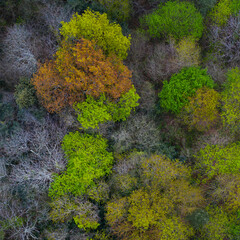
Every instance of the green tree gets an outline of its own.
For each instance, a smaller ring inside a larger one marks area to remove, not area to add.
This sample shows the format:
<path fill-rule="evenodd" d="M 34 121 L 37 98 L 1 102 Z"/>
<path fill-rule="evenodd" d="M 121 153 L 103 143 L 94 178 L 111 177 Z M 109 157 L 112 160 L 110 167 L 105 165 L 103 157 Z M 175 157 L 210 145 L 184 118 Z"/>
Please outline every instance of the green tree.
<path fill-rule="evenodd" d="M 212 19 L 215 24 L 221 26 L 227 23 L 227 22 L 229 18 L 232 14 L 237 15 L 240 10 L 240 4 L 239 0 L 220 0 L 213 9 L 210 15 Z"/>
<path fill-rule="evenodd" d="M 97 45 L 102 48 L 102 49 L 107 55 L 111 54 L 115 54 L 121 59 L 125 59 L 127 56 L 127 52 L 130 47 L 130 42 L 131 36 L 126 37 L 122 35 L 122 30 L 119 24 L 114 23 L 110 23 L 107 17 L 106 13 L 101 14 L 98 12 L 90 11 L 92 10 L 88 9 L 81 15 L 75 14 L 69 22 L 62 22 L 62 26 L 60 32 L 65 40 L 72 39 L 78 39 L 83 38 L 96 41 Z"/>
<path fill-rule="evenodd" d="M 70 221 L 73 219 L 78 227 L 85 230 L 90 229 L 96 229 L 99 225 L 99 219 L 97 207 L 90 202 L 82 199 L 80 198 L 69 198 L 68 196 L 64 196 L 53 200 L 50 205 L 52 209 L 50 213 L 50 216 L 53 222 L 63 222 Z"/>
<path fill-rule="evenodd" d="M 208 206 L 207 211 L 210 217 L 208 223 L 204 225 L 200 233 L 203 238 L 203 239 L 216 240 L 222 240 L 229 236 L 228 231 L 229 233 L 229 225 L 230 221 L 228 216 L 226 212 L 225 213 L 221 207 Z"/>
<path fill-rule="evenodd" d="M 196 168 L 200 172 L 201 176 L 205 177 L 206 179 L 210 179 L 220 174 L 239 174 L 240 168 L 240 143 L 236 142 L 225 147 L 224 146 L 212 145 L 207 145 L 205 148 L 201 149 L 195 157 L 197 161 Z"/>
<path fill-rule="evenodd" d="M 234 68 L 230 70 L 229 70 L 227 74 L 227 80 L 224 85 L 224 89 L 222 93 L 222 99 L 223 105 L 222 110 L 222 114 L 221 114 L 224 126 L 227 126 L 234 131 L 239 130 L 240 122 L 240 69 L 238 68 Z"/>
<path fill-rule="evenodd" d="M 118 176 L 113 178 L 119 178 L 121 183 L 122 177 L 126 177 L 128 181 L 132 181 L 135 177 L 135 187 L 132 188 L 132 183 L 127 187 L 124 198 L 119 196 L 116 192 L 113 199 L 107 203 L 107 213 L 106 218 L 114 233 L 125 239 L 172 239 L 187 239 L 193 235 L 193 229 L 184 222 L 184 216 L 192 212 L 204 202 L 203 197 L 200 189 L 190 185 L 191 173 L 191 169 L 181 164 L 179 161 L 173 162 L 167 157 L 159 155 L 154 155 L 145 158 L 143 154 L 138 155 L 134 154 L 130 157 L 124 159 L 125 163 L 120 162 L 115 166 Z M 118 187 L 122 191 L 123 187 Z M 121 192 L 120 195 L 125 193 Z"/>
<path fill-rule="evenodd" d="M 196 39 L 201 38 L 203 30 L 203 18 L 192 3 L 188 2 L 171 1 L 167 1 L 165 5 L 160 4 L 157 10 L 141 19 L 142 25 L 146 25 L 149 29 L 147 30 L 151 37 L 160 38 L 167 36 L 173 36 L 176 40 L 180 40 L 184 37 L 191 36 Z"/>
<path fill-rule="evenodd" d="M 179 114 L 182 109 L 185 106 L 189 103 L 189 97 L 195 96 L 196 90 L 205 86 L 209 88 L 213 88 L 214 84 L 213 80 L 211 78 L 207 73 L 207 69 L 201 69 L 198 67 L 190 67 L 183 69 L 178 73 L 172 76 L 169 82 L 165 80 L 163 83 L 163 87 L 161 92 L 159 93 L 160 103 L 161 106 L 164 110 L 174 112 L 172 113 Z"/>
<path fill-rule="evenodd" d="M 108 121 L 115 121 L 126 120 L 130 114 L 132 109 L 139 105 L 137 102 L 140 97 L 138 95 L 133 85 L 132 88 L 126 93 L 122 94 L 118 101 L 114 102 L 109 100 L 105 95 L 101 95 L 97 100 L 88 95 L 86 101 L 80 103 L 76 103 L 74 107 L 78 115 L 78 120 L 81 124 L 83 128 L 97 128 L 99 123 L 104 123 Z"/>
<path fill-rule="evenodd" d="M 199 131 L 205 131 L 207 130 L 216 124 L 220 117 L 220 114 L 218 109 L 220 106 L 220 94 L 213 89 L 209 89 L 205 87 L 204 87 L 197 90 L 195 96 L 189 98 L 189 102 L 183 109 L 181 113 L 181 117 L 186 125 L 188 125 L 189 129 L 195 128 Z"/>
<path fill-rule="evenodd" d="M 75 196 L 80 196 L 85 193 L 86 193 L 88 188 L 95 186 L 95 181 L 111 172 L 111 167 L 113 160 L 113 155 L 106 150 L 107 146 L 107 141 L 100 136 L 93 136 L 86 134 L 81 134 L 78 132 L 70 133 L 64 137 L 62 147 L 65 153 L 68 160 L 67 170 L 61 175 L 55 177 L 53 182 L 51 184 L 49 191 L 49 196 L 53 199 L 63 196 L 66 194 L 71 194 Z"/>

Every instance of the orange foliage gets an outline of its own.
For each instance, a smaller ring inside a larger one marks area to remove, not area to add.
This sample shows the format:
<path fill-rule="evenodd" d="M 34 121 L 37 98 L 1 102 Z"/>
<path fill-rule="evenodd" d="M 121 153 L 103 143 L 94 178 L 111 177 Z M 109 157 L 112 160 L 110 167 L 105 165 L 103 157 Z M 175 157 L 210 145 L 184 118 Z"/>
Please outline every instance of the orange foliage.
<path fill-rule="evenodd" d="M 58 112 L 65 107 L 71 106 L 76 102 L 81 102 L 85 100 L 87 94 L 97 98 L 102 94 L 104 94 L 111 99 L 114 100 L 118 99 L 123 94 L 130 90 L 132 85 L 131 80 L 132 73 L 127 67 L 123 65 L 122 61 L 114 55 L 107 57 L 103 54 L 102 50 L 97 47 L 93 41 L 82 39 L 75 43 L 76 44 L 64 42 L 61 47 L 56 53 L 55 60 L 46 63 L 40 67 L 37 73 L 33 77 L 32 81 L 43 104 L 49 112 Z"/>

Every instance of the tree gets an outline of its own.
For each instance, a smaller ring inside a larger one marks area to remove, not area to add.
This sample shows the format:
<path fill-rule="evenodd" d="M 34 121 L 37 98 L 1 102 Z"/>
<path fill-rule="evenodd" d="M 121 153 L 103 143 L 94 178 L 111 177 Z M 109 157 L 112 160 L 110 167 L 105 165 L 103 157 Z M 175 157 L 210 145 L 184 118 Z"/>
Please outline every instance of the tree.
<path fill-rule="evenodd" d="M 197 8 L 204 17 L 205 17 L 210 10 L 214 7 L 217 1 L 218 0 L 193 0 L 194 3 Z"/>
<path fill-rule="evenodd" d="M 52 209 L 50 213 L 50 217 L 54 222 L 58 222 L 71 221 L 73 217 L 75 222 L 78 227 L 85 230 L 90 229 L 96 229 L 99 225 L 98 220 L 99 222 L 99 219 L 97 207 L 90 202 L 82 199 L 80 198 L 75 198 L 71 199 L 67 196 L 63 196 L 63 197 L 55 199 L 56 200 L 52 201 L 50 205 Z"/>
<path fill-rule="evenodd" d="M 163 87 L 161 92 L 159 93 L 160 103 L 161 107 L 166 111 L 170 111 L 176 114 L 180 113 L 181 109 L 189 103 L 189 97 L 195 96 L 196 90 L 205 86 L 213 89 L 214 84 L 212 79 L 207 73 L 207 69 L 201 69 L 198 67 L 190 67 L 183 69 L 178 73 L 172 76 L 169 82 L 165 80 L 163 83 Z"/>
<path fill-rule="evenodd" d="M 71 106 L 76 102 L 80 102 L 84 101 L 87 95 L 97 98 L 102 94 L 104 94 L 111 99 L 116 100 L 123 94 L 129 91 L 132 86 L 131 79 L 131 71 L 115 56 L 106 57 L 103 53 L 101 49 L 97 48 L 94 42 L 86 39 L 80 39 L 76 44 L 63 42 L 62 47 L 57 51 L 55 60 L 47 62 L 39 68 L 38 72 L 33 77 L 32 81 L 43 104 L 49 112 L 58 112 L 69 105 Z"/>
<path fill-rule="evenodd" d="M 116 1 L 108 0 L 98 0 L 107 10 L 108 16 L 112 19 L 116 19 L 121 22 L 124 22 L 128 20 L 130 16 L 131 8 L 130 1 L 128 0 L 114 0 Z"/>
<path fill-rule="evenodd" d="M 132 88 L 126 93 L 122 94 L 117 102 L 112 102 L 108 99 L 107 99 L 105 95 L 101 95 L 99 99 L 95 100 L 92 96 L 87 96 L 86 101 L 79 103 L 75 104 L 74 107 L 78 115 L 78 120 L 81 124 L 83 128 L 97 128 L 99 123 L 104 123 L 108 121 L 115 121 L 126 120 L 130 114 L 132 109 L 138 106 L 137 100 L 138 102 L 139 97 L 133 85 Z"/>
<path fill-rule="evenodd" d="M 142 24 L 147 26 L 148 28 L 147 32 L 149 33 L 151 37 L 159 38 L 163 38 L 166 36 L 170 37 L 171 36 L 175 38 L 176 40 L 180 40 L 184 37 L 191 36 L 196 39 L 201 38 L 203 30 L 203 18 L 192 3 L 188 2 L 168 1 L 164 5 L 160 4 L 157 9 L 152 13 L 146 16 L 141 19 Z"/>
<path fill-rule="evenodd" d="M 25 108 L 27 108 L 33 106 L 36 102 L 37 98 L 36 100 L 35 90 L 33 86 L 28 78 L 21 78 L 19 83 L 16 87 L 15 94 L 14 94 L 16 101 L 17 104 L 20 109 Z"/>
<path fill-rule="evenodd" d="M 230 70 L 229 70 L 227 74 L 227 80 L 224 85 L 224 89 L 222 93 L 222 100 L 223 104 L 222 113 L 222 118 L 224 126 L 227 126 L 234 131 L 238 131 L 239 130 L 240 118 L 240 70 L 239 68 L 235 68 Z"/>
<path fill-rule="evenodd" d="M 232 15 L 228 20 L 224 26 L 220 26 L 216 25 L 211 26 L 209 30 L 208 37 L 209 51 L 212 56 L 217 60 L 219 64 L 224 65 L 236 66 L 239 65 L 240 61 L 240 54 L 238 50 L 240 47 L 240 39 L 237 37 L 239 33 L 240 15 L 236 16 Z"/>
<path fill-rule="evenodd" d="M 230 221 L 228 216 L 226 212 L 225 213 L 221 207 L 208 206 L 208 208 L 207 209 L 210 216 L 208 223 L 204 225 L 200 233 L 202 238 L 206 239 L 210 239 L 219 240 L 225 239 L 225 237 L 229 237 L 228 231 L 229 233 L 229 227 Z"/>
<path fill-rule="evenodd" d="M 190 130 L 193 128 L 197 129 L 199 131 L 205 131 L 207 130 L 216 124 L 219 119 L 220 115 L 218 108 L 220 107 L 220 94 L 213 89 L 209 89 L 205 87 L 201 88 L 199 88 L 196 92 L 195 96 L 189 98 L 189 103 L 184 107 L 182 111 L 181 116 L 184 122 L 188 126 Z"/>
<path fill-rule="evenodd" d="M 226 24 L 229 18 L 232 14 L 237 15 L 240 10 L 240 4 L 238 0 L 220 0 L 215 6 L 210 14 L 210 15 L 212 19 L 215 24 L 221 26 Z"/>
<path fill-rule="evenodd" d="M 127 56 L 127 52 L 130 47 L 130 41 L 131 37 L 129 36 L 127 37 L 123 36 L 121 26 L 115 23 L 110 23 L 107 17 L 106 13 L 102 14 L 92 11 L 88 9 L 81 15 L 75 14 L 69 22 L 61 22 L 62 26 L 60 32 L 65 40 L 73 39 L 77 39 L 84 38 L 90 40 L 94 40 L 96 43 L 107 55 L 114 54 L 121 59 L 125 59 Z"/>
<path fill-rule="evenodd" d="M 198 66 L 200 63 L 200 54 L 201 50 L 194 39 L 190 36 L 191 37 L 183 38 L 177 45 L 176 43 L 177 61 L 178 61 L 177 63 L 182 67 Z"/>
<path fill-rule="evenodd" d="M 56 176 L 51 184 L 49 191 L 49 196 L 53 199 L 69 194 L 76 196 L 80 196 L 88 191 L 87 189 L 95 186 L 95 181 L 111 172 L 111 167 L 113 160 L 113 155 L 106 150 L 107 146 L 107 141 L 101 137 L 97 135 L 96 137 L 86 134 L 81 134 L 78 132 L 70 133 L 64 137 L 62 146 L 65 153 L 68 159 L 67 169 L 62 175 Z"/>
<path fill-rule="evenodd" d="M 196 156 L 195 156 L 197 161 L 196 168 L 196 170 L 200 171 L 201 175 L 202 176 L 206 179 L 211 179 L 217 176 L 217 175 L 226 174 L 233 174 L 231 175 L 239 174 L 240 166 L 240 151 L 239 142 L 236 142 L 225 147 L 216 145 L 208 145 L 204 148 L 200 150 Z"/>
<path fill-rule="evenodd" d="M 154 155 L 147 157 L 142 154 L 136 155 L 136 153 L 121 161 L 114 167 L 117 174 L 113 176 L 115 180 L 119 177 L 121 183 L 122 177 L 127 177 L 127 180 L 133 180 L 134 177 L 136 182 L 125 188 L 119 185 L 119 189 L 124 192 L 115 193 L 113 199 L 107 203 L 107 213 L 106 218 L 114 233 L 119 237 L 126 239 L 186 239 L 193 235 L 193 229 L 183 221 L 183 217 L 188 213 L 193 212 L 197 207 L 201 206 L 203 199 L 200 189 L 190 185 L 190 181 L 191 169 L 181 164 L 179 161 L 173 162 L 168 158 L 162 155 Z"/>

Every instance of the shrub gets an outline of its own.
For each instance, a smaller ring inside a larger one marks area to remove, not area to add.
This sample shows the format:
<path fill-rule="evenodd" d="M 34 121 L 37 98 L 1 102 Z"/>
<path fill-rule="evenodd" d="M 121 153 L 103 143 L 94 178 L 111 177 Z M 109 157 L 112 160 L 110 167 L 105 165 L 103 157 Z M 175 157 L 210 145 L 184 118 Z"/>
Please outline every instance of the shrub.
<path fill-rule="evenodd" d="M 217 0 L 193 0 L 194 3 L 196 7 L 200 12 L 203 16 L 206 16 L 209 11 L 214 7 L 217 2 Z"/>
<path fill-rule="evenodd" d="M 201 209 L 197 209 L 189 215 L 188 214 L 187 219 L 191 225 L 195 230 L 200 230 L 209 220 L 209 216 L 207 212 L 205 210 Z"/>
<path fill-rule="evenodd" d="M 66 23 L 62 22 L 62 26 L 59 32 L 62 34 L 63 38 L 67 40 L 72 38 L 76 39 L 85 38 L 89 40 L 93 40 L 96 41 L 97 45 L 102 48 L 103 51 L 108 55 L 113 53 L 117 55 L 119 58 L 124 59 L 127 57 L 127 52 L 130 47 L 130 41 L 131 37 L 129 36 L 127 37 L 123 36 L 121 27 L 115 23 L 110 23 L 107 18 L 107 14 L 100 14 L 99 12 L 95 12 L 88 9 L 82 15 L 74 14 L 70 22 Z"/>
<path fill-rule="evenodd" d="M 63 196 L 66 194 L 71 194 L 75 196 L 80 196 L 85 193 L 89 187 L 95 187 L 95 181 L 109 173 L 110 173 L 113 160 L 112 152 L 111 154 L 106 150 L 107 146 L 107 141 L 99 136 L 95 137 L 87 134 L 81 134 L 78 132 L 70 133 L 64 137 L 62 146 L 65 153 L 68 159 L 68 163 L 67 170 L 61 175 L 55 177 L 54 181 L 51 185 L 49 191 L 49 196 L 53 199 Z"/>
<path fill-rule="evenodd" d="M 39 68 L 38 72 L 33 77 L 32 82 L 36 89 L 38 95 L 49 112 L 58 112 L 69 105 L 71 106 L 76 102 L 81 102 L 85 100 L 87 94 L 97 98 L 102 94 L 106 94 L 110 99 L 118 99 L 122 94 L 127 92 L 131 87 L 131 72 L 116 56 L 106 57 L 103 53 L 101 49 L 96 49 L 95 43 L 85 39 L 82 39 L 75 44 L 69 44 L 65 41 L 62 47 L 56 52 L 56 60 L 47 62 Z"/>
<path fill-rule="evenodd" d="M 25 78 L 21 78 L 19 84 L 16 86 L 15 95 L 16 102 L 19 108 L 21 109 L 23 108 L 27 108 L 33 106 L 36 102 L 35 90 L 29 79 Z"/>
<path fill-rule="evenodd" d="M 201 38 L 203 30 L 203 18 L 199 12 L 196 9 L 193 4 L 188 2 L 169 1 L 164 5 L 159 5 L 157 10 L 141 19 L 142 24 L 146 24 L 148 28 L 148 32 L 151 37 L 160 38 L 167 36 L 173 36 L 176 40 L 180 40 L 184 37 L 191 36 L 197 39 Z"/>
<path fill-rule="evenodd" d="M 116 19 L 120 22 L 124 22 L 128 20 L 130 16 L 131 8 L 130 1 L 128 0 L 114 0 L 116 1 L 108 0 L 98 0 L 107 10 L 107 12 L 108 16 L 112 19 Z"/>
<path fill-rule="evenodd" d="M 197 90 L 195 96 L 189 98 L 189 102 L 183 109 L 181 114 L 183 120 L 186 125 L 188 125 L 189 129 L 195 128 L 200 131 L 205 131 L 207 130 L 216 124 L 219 118 L 220 114 L 218 110 L 220 106 L 220 94 L 214 90 L 204 87 Z"/>
<path fill-rule="evenodd" d="M 174 74 L 171 78 L 169 82 L 165 81 L 163 82 L 163 86 L 162 90 L 159 94 L 161 108 L 162 106 L 166 111 L 170 111 L 176 114 L 178 114 L 184 106 L 186 106 L 189 102 L 188 98 L 195 95 L 196 90 L 204 86 L 211 88 L 213 88 L 214 84 L 213 81 L 207 73 L 207 69 L 201 69 L 198 67 L 188 67 L 190 68 L 185 68 L 181 70 L 178 74 Z"/>
<path fill-rule="evenodd" d="M 224 126 L 227 126 L 234 131 L 239 130 L 240 118 L 240 70 L 239 68 L 236 68 L 229 70 L 227 74 L 227 80 L 224 85 L 224 90 L 222 93 L 222 100 L 223 104 L 222 113 L 222 118 Z"/>

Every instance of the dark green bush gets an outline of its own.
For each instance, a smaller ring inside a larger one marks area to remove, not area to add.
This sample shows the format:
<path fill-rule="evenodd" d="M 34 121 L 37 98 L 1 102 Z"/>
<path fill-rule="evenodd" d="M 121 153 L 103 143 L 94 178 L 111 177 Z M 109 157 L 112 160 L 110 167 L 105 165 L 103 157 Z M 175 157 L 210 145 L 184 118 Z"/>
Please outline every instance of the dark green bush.
<path fill-rule="evenodd" d="M 217 0 L 193 0 L 194 3 L 196 7 L 200 12 L 203 16 L 206 16 L 209 11 L 214 7 L 217 2 Z"/>
<path fill-rule="evenodd" d="M 35 90 L 33 86 L 28 78 L 21 78 L 19 83 L 16 87 L 15 96 L 16 102 L 17 104 L 20 109 L 24 108 L 28 108 L 34 105 L 36 102 Z"/>
<path fill-rule="evenodd" d="M 209 216 L 207 212 L 205 210 L 201 209 L 198 209 L 196 210 L 189 215 L 188 214 L 187 219 L 191 225 L 195 230 L 197 230 L 201 229 L 203 225 L 205 225 L 209 220 Z"/>
<path fill-rule="evenodd" d="M 143 17 L 140 21 L 143 27 L 145 25 L 149 28 L 147 30 L 151 37 L 158 38 L 163 38 L 166 36 L 170 37 L 171 36 L 178 40 L 188 36 L 191 36 L 197 39 L 201 38 L 203 30 L 203 18 L 201 14 L 197 10 L 193 4 L 188 2 L 168 1 L 165 5 L 160 4 L 157 10 L 150 14 Z"/>
<path fill-rule="evenodd" d="M 169 82 L 165 80 L 163 83 L 163 90 L 159 93 L 160 103 L 161 107 L 166 111 L 170 111 L 176 114 L 180 113 L 181 109 L 189 102 L 188 98 L 193 96 L 195 94 L 196 90 L 204 86 L 211 88 L 213 88 L 214 84 L 213 80 L 211 78 L 208 74 L 206 69 L 201 69 L 198 67 L 191 67 L 187 68 L 183 68 L 178 74 L 174 74 L 171 78 Z"/>

